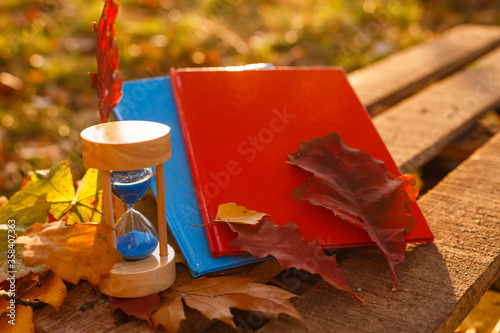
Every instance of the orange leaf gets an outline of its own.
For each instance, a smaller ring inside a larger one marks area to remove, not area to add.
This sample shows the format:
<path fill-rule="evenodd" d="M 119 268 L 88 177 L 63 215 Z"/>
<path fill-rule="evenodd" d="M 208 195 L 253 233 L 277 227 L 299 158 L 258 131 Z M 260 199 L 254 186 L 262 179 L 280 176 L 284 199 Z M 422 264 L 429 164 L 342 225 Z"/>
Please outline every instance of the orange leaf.
<path fill-rule="evenodd" d="M 37 300 L 52 305 L 58 311 L 63 301 L 67 294 L 67 290 L 66 286 L 62 280 L 59 276 L 51 272 L 41 277 L 39 283 L 38 283 L 23 294 L 19 296 L 24 299 Z"/>
<path fill-rule="evenodd" d="M 35 328 L 33 322 L 33 312 L 32 308 L 28 306 L 16 305 L 15 310 L 15 317 L 10 313 L 4 313 L 0 318 L 0 332 L 5 333 L 28 333 L 35 332 Z"/>
<path fill-rule="evenodd" d="M 59 277 L 76 285 L 81 278 L 86 278 L 92 285 L 98 285 L 100 281 L 108 276 L 112 267 L 122 260 L 120 253 L 115 249 L 110 247 L 103 238 L 112 230 L 109 226 L 102 224 L 83 223 L 70 226 L 66 226 L 64 222 L 55 222 L 48 224 L 35 224 L 26 230 L 23 236 L 18 238 L 17 242 L 24 245 L 23 258 L 28 265 L 47 264 Z"/>

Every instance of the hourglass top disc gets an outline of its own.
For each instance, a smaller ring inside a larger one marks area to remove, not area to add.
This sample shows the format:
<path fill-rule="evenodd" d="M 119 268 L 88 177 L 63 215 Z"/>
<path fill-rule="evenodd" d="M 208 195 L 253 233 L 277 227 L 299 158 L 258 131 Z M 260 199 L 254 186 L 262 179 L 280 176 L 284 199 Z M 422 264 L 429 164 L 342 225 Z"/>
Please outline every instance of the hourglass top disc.
<path fill-rule="evenodd" d="M 133 205 L 142 197 L 147 190 L 153 178 L 153 172 L 151 168 L 147 168 L 143 169 L 130 171 L 111 171 L 111 182 L 113 194 L 119 198 L 120 200 L 128 205 Z"/>
<path fill-rule="evenodd" d="M 105 170 L 113 170 L 120 171 L 140 169 L 157 165 L 164 163 L 171 157 L 170 138 L 170 128 L 164 124 L 148 121 L 118 121 L 100 124 L 87 128 L 81 132 L 82 155 L 84 164 L 89 167 Z"/>

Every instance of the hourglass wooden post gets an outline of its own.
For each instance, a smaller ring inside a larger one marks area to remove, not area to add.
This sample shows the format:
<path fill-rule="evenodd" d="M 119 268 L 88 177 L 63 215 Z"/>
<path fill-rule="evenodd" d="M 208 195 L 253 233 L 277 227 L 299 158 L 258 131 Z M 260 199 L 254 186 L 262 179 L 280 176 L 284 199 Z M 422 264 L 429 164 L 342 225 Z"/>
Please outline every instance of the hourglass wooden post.
<path fill-rule="evenodd" d="M 129 171 L 152 167 L 156 167 L 157 202 L 159 245 L 153 253 L 144 259 L 136 261 L 125 261 L 116 265 L 107 279 L 103 280 L 99 286 L 100 291 L 108 295 L 116 297 L 141 297 L 164 290 L 171 286 L 175 280 L 175 265 L 173 248 L 167 244 L 167 226 L 165 206 L 165 189 L 163 164 L 171 157 L 170 130 L 168 126 L 158 123 L 146 121 L 120 121 L 100 124 L 88 128 L 81 132 L 82 153 L 83 161 L 86 166 L 101 170 L 103 191 L 103 203 L 106 223 L 114 228 L 115 223 L 110 171 Z M 108 236 L 108 243 L 116 249 L 116 235 L 114 230 Z"/>

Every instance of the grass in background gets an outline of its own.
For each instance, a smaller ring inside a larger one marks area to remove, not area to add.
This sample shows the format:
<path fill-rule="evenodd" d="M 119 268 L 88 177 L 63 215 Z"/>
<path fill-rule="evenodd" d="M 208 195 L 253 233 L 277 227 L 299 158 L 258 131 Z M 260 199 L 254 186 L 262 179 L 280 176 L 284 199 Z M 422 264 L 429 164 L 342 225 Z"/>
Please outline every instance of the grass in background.
<path fill-rule="evenodd" d="M 396 51 L 427 39 L 435 33 L 464 22 L 500 24 L 500 5 L 494 1 L 370 0 L 361 1 L 315 0 L 204 0 L 200 1 L 146 0 L 122 0 L 117 23 L 117 38 L 121 53 L 120 69 L 127 80 L 168 74 L 170 67 L 238 65 L 255 62 L 268 62 L 278 65 L 302 66 L 327 65 L 341 66 L 350 71 L 365 65 Z M 87 72 L 96 71 L 95 50 L 91 22 L 99 19 L 103 4 L 101 0 L 3 0 L 0 6 L 0 147 L 0 194 L 9 196 L 19 188 L 24 175 L 34 169 L 47 168 L 61 160 L 68 158 L 76 175 L 80 176 L 84 172 L 79 149 L 79 132 L 84 128 L 98 122 L 97 103 Z"/>

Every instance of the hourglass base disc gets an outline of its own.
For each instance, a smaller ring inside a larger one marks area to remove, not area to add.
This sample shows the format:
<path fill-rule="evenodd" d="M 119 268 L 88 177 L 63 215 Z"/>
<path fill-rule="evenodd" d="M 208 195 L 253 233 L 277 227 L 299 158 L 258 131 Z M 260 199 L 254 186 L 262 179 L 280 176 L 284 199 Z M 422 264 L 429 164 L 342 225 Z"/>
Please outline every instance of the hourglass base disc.
<path fill-rule="evenodd" d="M 99 283 L 99 291 L 110 296 L 124 298 L 130 298 L 141 297 L 156 293 L 167 289 L 174 283 L 176 275 L 174 255 L 175 257 L 175 250 L 168 244 L 168 256 L 161 257 L 159 254 L 159 247 L 147 258 L 137 261 L 126 261 L 116 264 L 111 271 L 110 276 Z"/>

